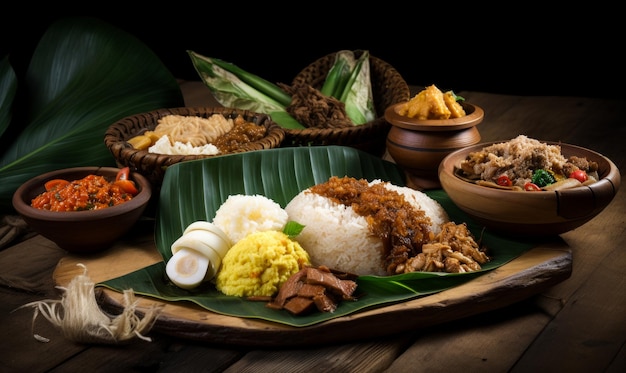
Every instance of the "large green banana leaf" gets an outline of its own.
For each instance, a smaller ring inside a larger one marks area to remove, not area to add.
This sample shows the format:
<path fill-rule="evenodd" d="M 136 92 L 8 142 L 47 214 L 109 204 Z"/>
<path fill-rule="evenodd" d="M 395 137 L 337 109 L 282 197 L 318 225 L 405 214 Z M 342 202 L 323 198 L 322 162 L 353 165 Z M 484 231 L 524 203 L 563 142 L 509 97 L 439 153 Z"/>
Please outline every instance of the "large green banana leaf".
<path fill-rule="evenodd" d="M 11 109 L 17 88 L 17 78 L 15 73 L 9 63 L 8 57 L 6 57 L 0 61 L 0 138 L 9 126 L 12 114 Z"/>
<path fill-rule="evenodd" d="M 12 194 L 22 183 L 39 174 L 60 168 L 80 166 L 114 166 L 115 160 L 104 144 L 104 133 L 109 125 L 126 116 L 159 108 L 184 106 L 182 94 L 175 78 L 150 49 L 136 38 L 102 21 L 84 17 L 72 17 L 58 20 L 44 33 L 34 52 L 23 81 L 19 81 L 15 90 L 15 73 L 5 60 L 0 65 L 0 188 L 0 212 L 14 211 L 11 204 Z"/>
<path fill-rule="evenodd" d="M 482 234 L 481 228 L 456 207 L 442 190 L 428 191 L 428 195 L 440 202 L 455 222 L 466 222 L 472 231 L 489 249 L 493 260 L 479 272 L 466 274 L 414 273 L 385 277 L 363 276 L 358 279 L 357 295 L 361 295 L 356 302 L 342 302 L 334 313 L 318 313 L 302 316 L 292 316 L 286 311 L 278 311 L 267 308 L 263 302 L 252 302 L 242 298 L 222 295 L 210 282 L 193 290 L 183 290 L 166 281 L 165 262 L 171 257 L 170 246 L 180 236 L 188 225 L 197 220 L 212 221 L 216 211 L 229 195 L 242 194 L 260 194 L 269 197 L 284 207 L 297 193 L 311 186 L 325 181 L 331 176 L 349 176 L 371 180 L 378 179 L 402 186 L 406 185 L 403 173 L 396 165 L 353 148 L 336 146 L 320 147 L 281 148 L 222 156 L 176 164 L 167 168 L 160 195 L 155 240 L 163 261 L 123 276 L 97 284 L 119 291 L 132 288 L 135 293 L 170 301 L 193 302 L 213 312 L 239 317 L 264 319 L 297 327 L 306 326 L 373 307 L 378 307 L 438 292 L 461 284 L 510 261 L 532 247 L 531 243 L 519 242 L 489 234 Z"/>

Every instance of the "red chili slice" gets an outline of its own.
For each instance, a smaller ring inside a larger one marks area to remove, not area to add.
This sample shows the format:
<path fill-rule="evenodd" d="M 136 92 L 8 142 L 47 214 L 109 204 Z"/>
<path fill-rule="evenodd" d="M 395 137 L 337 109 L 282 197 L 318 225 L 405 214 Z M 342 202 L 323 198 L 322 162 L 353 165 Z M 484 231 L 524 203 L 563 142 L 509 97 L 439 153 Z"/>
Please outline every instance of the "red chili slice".
<path fill-rule="evenodd" d="M 536 185 L 536 184 L 529 182 L 528 182 L 524 185 L 524 189 L 527 191 L 541 191 L 541 188 Z"/>
<path fill-rule="evenodd" d="M 507 175 L 502 175 L 497 178 L 497 184 L 501 186 L 511 187 L 513 184 L 511 180 Z"/>
<path fill-rule="evenodd" d="M 582 183 L 584 183 L 588 178 L 587 174 L 584 170 L 580 170 L 580 169 L 570 173 L 569 178 L 573 178 L 576 179 Z"/>
<path fill-rule="evenodd" d="M 47 181 L 44 185 L 44 186 L 47 192 L 53 189 L 57 189 L 61 188 L 70 183 L 69 181 L 62 179 L 55 179 Z"/>
<path fill-rule="evenodd" d="M 134 196 L 138 193 L 138 191 L 133 181 L 121 179 L 122 180 L 117 180 L 113 183 L 118 186 L 126 193 L 130 194 Z"/>
<path fill-rule="evenodd" d="M 130 171 L 129 167 L 125 167 L 120 170 L 116 176 L 116 180 L 114 184 L 119 186 L 123 191 L 130 194 L 134 196 L 138 193 L 138 189 L 136 187 L 134 182 L 129 178 Z"/>
<path fill-rule="evenodd" d="M 116 181 L 123 180 L 129 180 L 129 177 L 130 171 L 129 167 L 125 167 L 119 170 L 116 176 Z"/>

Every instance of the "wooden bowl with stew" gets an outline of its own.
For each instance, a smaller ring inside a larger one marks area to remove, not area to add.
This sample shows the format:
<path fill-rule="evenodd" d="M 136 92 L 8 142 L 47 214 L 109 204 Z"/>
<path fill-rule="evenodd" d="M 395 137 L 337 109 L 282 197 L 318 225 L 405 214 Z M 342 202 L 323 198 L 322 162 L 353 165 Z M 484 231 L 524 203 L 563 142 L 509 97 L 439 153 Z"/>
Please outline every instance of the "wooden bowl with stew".
<path fill-rule="evenodd" d="M 488 146 L 504 141 L 477 144 L 454 152 L 443 159 L 439 167 L 439 177 L 442 187 L 456 205 L 473 219 L 491 231 L 523 237 L 557 235 L 578 228 L 592 219 L 607 207 L 618 191 L 620 184 L 620 172 L 614 163 L 605 156 L 589 149 L 569 144 L 541 141 L 546 144 L 560 146 L 561 154 L 566 158 L 573 156 L 581 157 L 597 164 L 597 181 L 589 184 L 582 184 L 564 189 L 536 188 L 530 184 L 517 190 L 489 186 L 479 185 L 476 180 L 469 180 L 460 172 L 461 164 L 471 153 L 479 152 Z"/>
<path fill-rule="evenodd" d="M 122 236 L 131 230 L 143 213 L 151 197 L 152 189 L 149 180 L 138 173 L 111 167 L 76 167 L 49 172 L 33 178 L 23 184 L 15 191 L 12 201 L 14 208 L 34 231 L 51 240 L 61 248 L 73 253 L 87 254 L 101 251 L 111 246 Z"/>

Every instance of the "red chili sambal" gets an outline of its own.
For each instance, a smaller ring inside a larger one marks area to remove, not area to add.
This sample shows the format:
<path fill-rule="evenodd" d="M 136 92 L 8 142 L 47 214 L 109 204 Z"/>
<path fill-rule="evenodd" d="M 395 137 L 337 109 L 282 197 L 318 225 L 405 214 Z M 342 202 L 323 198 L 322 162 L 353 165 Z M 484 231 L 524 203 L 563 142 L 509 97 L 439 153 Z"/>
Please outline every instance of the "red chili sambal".
<path fill-rule="evenodd" d="M 94 210 L 106 208 L 126 202 L 132 199 L 137 192 L 132 181 L 127 178 L 127 170 L 122 170 L 120 173 L 126 172 L 122 177 L 119 173 L 115 181 L 110 182 L 102 176 L 94 175 L 89 175 L 82 179 L 69 182 L 62 180 L 52 180 L 46 183 L 46 191 L 33 199 L 30 206 L 40 209 L 52 211 L 77 211 Z M 133 184 L 133 188 L 128 188 L 129 182 Z"/>

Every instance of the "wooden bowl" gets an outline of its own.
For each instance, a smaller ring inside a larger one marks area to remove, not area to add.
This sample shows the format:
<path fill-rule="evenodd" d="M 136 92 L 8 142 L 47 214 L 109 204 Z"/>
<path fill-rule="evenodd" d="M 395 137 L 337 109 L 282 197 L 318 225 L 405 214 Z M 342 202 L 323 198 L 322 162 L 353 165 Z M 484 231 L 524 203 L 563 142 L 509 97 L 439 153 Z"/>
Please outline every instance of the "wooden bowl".
<path fill-rule="evenodd" d="M 130 178 L 134 181 L 139 192 L 132 200 L 113 206 L 96 210 L 61 212 L 37 209 L 31 206 L 32 199 L 45 191 L 44 185 L 47 181 L 55 179 L 64 179 L 68 181 L 78 180 L 92 174 L 104 176 L 108 180 L 113 181 L 120 169 L 111 167 L 76 167 L 49 172 L 33 178 L 21 185 L 15 192 L 12 199 L 13 206 L 31 228 L 38 233 L 54 242 L 61 248 L 70 252 L 83 254 L 99 252 L 111 246 L 119 238 L 131 229 L 142 214 L 147 206 L 152 194 L 150 181 L 139 173 L 131 173 Z"/>
<path fill-rule="evenodd" d="M 438 173 L 439 164 L 446 156 L 455 151 L 480 142 L 481 138 L 479 131 L 476 127 L 484 118 L 484 110 L 478 106 L 465 102 L 461 103 L 467 115 L 462 117 L 438 120 L 419 120 L 398 114 L 398 108 L 406 102 L 390 105 L 385 112 L 385 119 L 392 125 L 386 139 L 387 151 L 394 161 L 404 169 L 408 174 L 412 176 L 413 182 L 423 189 L 440 188 Z"/>
<path fill-rule="evenodd" d="M 158 124 L 159 119 L 168 115 L 195 116 L 206 118 L 214 114 L 221 114 L 228 118 L 234 118 L 240 115 L 246 120 L 267 128 L 266 136 L 259 140 L 247 143 L 227 154 L 266 149 L 278 148 L 284 139 L 285 134 L 282 128 L 272 121 L 269 115 L 257 113 L 246 110 L 222 107 L 184 107 L 180 108 L 160 109 L 145 113 L 128 116 L 111 125 L 105 133 L 104 142 L 113 155 L 119 167 L 129 166 L 132 171 L 137 172 L 147 177 L 154 186 L 159 189 L 167 168 L 173 164 L 181 162 L 223 155 L 228 153 L 222 153 L 215 155 L 171 155 L 151 153 L 147 150 L 136 150 L 126 141 L 131 138 L 148 130 L 154 130 Z"/>
<path fill-rule="evenodd" d="M 439 177 L 442 187 L 456 205 L 488 229 L 499 232 L 521 236 L 540 236 L 557 235 L 574 229 L 584 224 L 596 216 L 612 201 L 620 186 L 620 173 L 615 164 L 605 156 L 583 147 L 555 142 L 541 141 L 542 143 L 561 146 L 561 152 L 565 158 L 575 155 L 598 163 L 600 180 L 594 184 L 557 191 L 539 191 L 535 192 L 503 190 L 475 184 L 459 177 L 455 171 L 471 152 L 480 151 L 482 148 L 502 141 L 478 144 L 454 152 L 445 157 L 439 167 Z"/>

